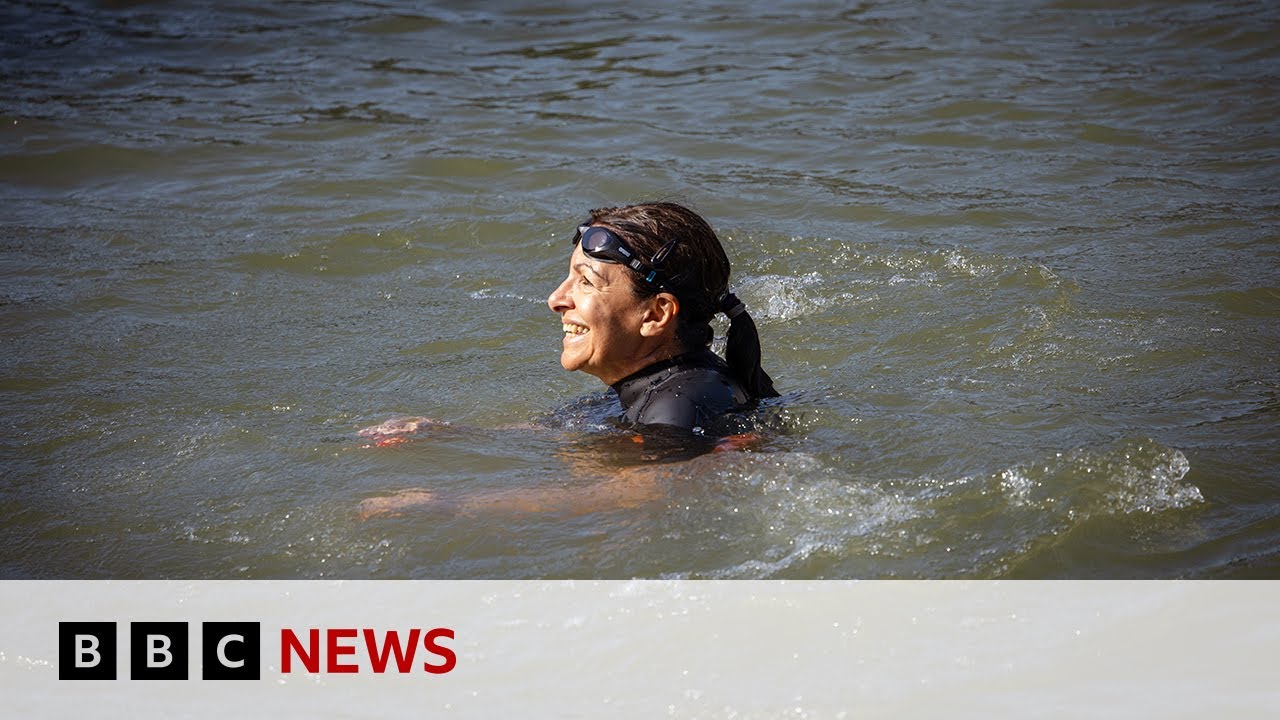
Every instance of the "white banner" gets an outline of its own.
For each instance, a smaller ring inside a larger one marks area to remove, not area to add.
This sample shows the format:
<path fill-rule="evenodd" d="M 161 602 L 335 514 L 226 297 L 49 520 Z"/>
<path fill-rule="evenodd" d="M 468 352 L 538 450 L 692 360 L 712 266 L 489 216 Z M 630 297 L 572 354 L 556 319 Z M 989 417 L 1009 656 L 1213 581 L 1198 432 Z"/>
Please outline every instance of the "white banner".
<path fill-rule="evenodd" d="M 1280 582 L 943 581 L 861 582 L 544 581 L 262 582 L 7 581 L 0 584 L 0 690 L 7 718 L 431 717 L 474 718 L 1134 718 L 1273 717 L 1280 704 Z M 112 669 L 115 679 L 71 679 Z"/>

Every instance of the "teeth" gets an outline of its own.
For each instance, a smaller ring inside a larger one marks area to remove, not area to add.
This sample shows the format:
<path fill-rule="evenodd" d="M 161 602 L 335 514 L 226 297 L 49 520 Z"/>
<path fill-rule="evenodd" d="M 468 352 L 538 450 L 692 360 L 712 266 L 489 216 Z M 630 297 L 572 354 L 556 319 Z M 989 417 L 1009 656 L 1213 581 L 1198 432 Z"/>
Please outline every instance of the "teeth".
<path fill-rule="evenodd" d="M 562 324 L 563 333 L 564 332 L 568 334 L 579 335 L 585 334 L 589 331 L 586 327 L 574 324 L 566 323 Z"/>

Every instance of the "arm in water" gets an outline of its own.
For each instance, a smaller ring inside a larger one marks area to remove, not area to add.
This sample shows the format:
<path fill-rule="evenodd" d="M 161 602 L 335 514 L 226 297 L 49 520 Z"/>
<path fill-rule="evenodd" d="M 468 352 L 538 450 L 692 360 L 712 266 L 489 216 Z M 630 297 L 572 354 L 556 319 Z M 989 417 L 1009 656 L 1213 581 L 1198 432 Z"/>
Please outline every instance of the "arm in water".
<path fill-rule="evenodd" d="M 364 428 L 358 431 L 357 436 L 369 439 L 369 444 L 362 446 L 366 448 L 373 447 L 387 447 L 409 442 L 414 434 L 428 430 L 450 427 L 450 423 L 423 417 L 403 417 L 390 419 L 380 424 Z"/>
<path fill-rule="evenodd" d="M 543 513 L 574 515 L 638 507 L 667 497 L 669 482 L 689 460 L 635 465 L 610 465 L 588 452 L 561 453 L 574 483 L 565 487 L 523 487 L 473 492 L 460 497 L 446 497 L 426 488 L 406 488 L 385 496 L 367 498 L 358 505 L 360 519 L 401 516 L 413 512 L 443 511 L 461 515 L 484 513 L 512 514 Z M 425 430 L 453 426 L 424 418 L 404 418 L 389 421 L 360 431 L 359 435 L 374 441 L 368 447 L 388 447 L 403 443 Z M 760 440 L 753 432 L 722 438 L 709 449 L 713 453 L 749 449 Z M 638 447 L 644 444 L 643 436 L 637 435 L 631 439 Z M 534 429 L 538 426 L 526 425 L 503 429 Z"/>
<path fill-rule="evenodd" d="M 660 468 L 633 467 L 625 468 L 586 486 L 545 488 L 516 488 L 477 492 L 458 498 L 444 498 L 427 489 L 413 488 L 397 491 L 391 495 L 364 499 L 359 505 L 358 515 L 363 520 L 381 517 L 395 517 L 414 512 L 443 511 L 458 515 L 473 515 L 483 513 L 509 514 L 552 513 L 574 516 L 610 510 L 638 507 L 665 497 Z"/>

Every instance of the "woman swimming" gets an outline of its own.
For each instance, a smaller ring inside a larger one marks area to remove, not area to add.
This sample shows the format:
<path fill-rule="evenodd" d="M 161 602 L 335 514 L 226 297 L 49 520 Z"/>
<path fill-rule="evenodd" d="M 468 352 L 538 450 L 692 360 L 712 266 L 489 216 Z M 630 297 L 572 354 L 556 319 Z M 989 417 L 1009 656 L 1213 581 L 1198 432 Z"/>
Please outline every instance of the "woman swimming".
<path fill-rule="evenodd" d="M 734 424 L 722 422 L 727 416 L 751 408 L 759 399 L 779 396 L 769 375 L 762 369 L 760 343 L 756 326 L 744 304 L 728 290 L 730 263 L 716 234 L 700 215 L 676 203 L 660 202 L 594 210 L 573 236 L 568 275 L 548 298 L 548 307 L 561 318 L 563 335 L 560 363 L 565 370 L 591 373 L 615 391 L 622 408 L 622 423 L 637 430 L 639 440 L 651 434 L 711 437 L 729 436 L 719 448 L 731 448 L 743 441 L 732 437 Z M 360 432 L 378 444 L 392 444 L 435 423 L 421 417 L 390 421 Z M 723 359 L 710 349 L 713 337 L 712 318 L 719 311 L 731 320 Z M 431 493 L 415 490 L 415 503 Z"/>
<path fill-rule="evenodd" d="M 560 364 L 568 371 L 581 370 L 597 377 L 617 392 L 627 423 L 706 429 L 727 412 L 744 409 L 759 399 L 778 395 L 768 374 L 760 367 L 760 345 L 756 327 L 744 304 L 727 289 L 731 266 L 717 236 L 701 216 L 675 203 L 652 203 L 594 210 L 574 236 L 568 276 L 548 297 L 548 306 L 561 317 L 564 334 Z M 709 350 L 714 335 L 710 323 L 716 312 L 724 312 L 731 320 L 726 349 L 727 362 Z"/>

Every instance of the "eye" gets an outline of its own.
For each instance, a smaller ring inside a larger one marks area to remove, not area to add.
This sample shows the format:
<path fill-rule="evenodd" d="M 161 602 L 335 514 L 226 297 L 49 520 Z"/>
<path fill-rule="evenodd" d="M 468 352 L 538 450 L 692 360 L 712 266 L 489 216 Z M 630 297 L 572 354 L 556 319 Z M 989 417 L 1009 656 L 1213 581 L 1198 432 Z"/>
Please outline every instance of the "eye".
<path fill-rule="evenodd" d="M 585 285 L 589 287 L 594 287 L 594 285 L 584 274 L 581 278 L 580 282 Z"/>

